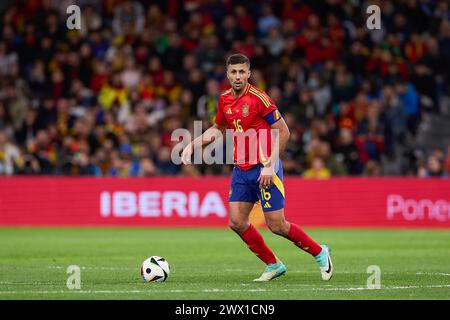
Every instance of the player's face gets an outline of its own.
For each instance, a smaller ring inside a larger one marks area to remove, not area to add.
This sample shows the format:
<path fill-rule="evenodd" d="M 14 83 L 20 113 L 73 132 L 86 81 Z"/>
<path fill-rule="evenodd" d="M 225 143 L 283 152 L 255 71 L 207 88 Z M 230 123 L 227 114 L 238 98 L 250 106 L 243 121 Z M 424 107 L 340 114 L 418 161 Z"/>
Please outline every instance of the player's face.
<path fill-rule="evenodd" d="M 246 86 L 251 73 L 250 72 L 248 65 L 244 63 L 240 64 L 228 65 L 227 70 L 227 77 L 229 81 L 231 86 L 235 92 L 239 92 L 243 90 Z"/>

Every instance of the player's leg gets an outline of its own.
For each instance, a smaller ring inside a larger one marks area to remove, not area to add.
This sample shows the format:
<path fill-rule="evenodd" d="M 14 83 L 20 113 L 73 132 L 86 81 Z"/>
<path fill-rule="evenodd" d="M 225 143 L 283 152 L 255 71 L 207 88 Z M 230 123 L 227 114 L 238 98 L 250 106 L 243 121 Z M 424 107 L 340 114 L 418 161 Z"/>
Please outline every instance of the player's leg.
<path fill-rule="evenodd" d="M 254 204 L 250 202 L 240 202 L 234 201 L 229 203 L 229 227 L 239 235 L 253 253 L 266 264 L 271 264 L 276 262 L 276 258 L 274 254 L 266 244 L 262 236 L 259 232 L 249 221 L 249 216 Z"/>
<path fill-rule="evenodd" d="M 259 232 L 249 221 L 249 216 L 254 204 L 258 198 L 253 189 L 248 184 L 243 172 L 236 167 L 233 171 L 231 188 L 229 198 L 229 225 L 232 230 L 236 232 L 247 245 L 250 250 L 268 266 L 265 269 L 273 269 L 273 266 L 278 266 L 276 257 L 274 254 L 266 244 L 262 236 Z M 267 281 L 285 272 L 285 269 L 283 270 L 275 268 L 275 273 L 271 270 L 271 274 L 265 276 L 264 281 Z"/>
<path fill-rule="evenodd" d="M 234 231 L 240 236 L 248 229 L 250 225 L 249 218 L 250 213 L 255 203 L 249 202 L 236 201 L 232 202 L 230 200 L 229 205 L 229 227 Z"/>
<path fill-rule="evenodd" d="M 267 226 L 272 232 L 288 239 L 293 242 L 296 246 L 312 255 L 319 265 L 323 281 L 324 280 L 328 280 L 332 277 L 333 271 L 333 266 L 331 261 L 330 250 L 326 245 L 320 245 L 315 241 L 298 226 L 285 220 L 283 207 L 280 209 L 271 211 L 267 211 L 264 213 Z"/>
<path fill-rule="evenodd" d="M 325 245 L 321 246 L 309 236 L 297 225 L 286 221 L 284 215 L 284 209 L 285 201 L 284 197 L 283 172 L 280 160 L 279 161 L 273 181 L 274 182 L 272 186 L 266 189 L 260 189 L 259 198 L 260 198 L 266 221 L 267 226 L 271 231 L 292 241 L 296 246 L 309 253 L 315 258 L 319 265 L 324 280 L 329 280 L 332 275 L 332 265 L 328 247 Z"/>
<path fill-rule="evenodd" d="M 313 256 L 317 256 L 322 250 L 321 246 L 309 236 L 297 225 L 289 222 L 285 220 L 284 211 L 283 207 L 281 209 L 270 211 L 265 211 L 264 216 L 268 227 L 272 232 L 276 234 L 284 237 L 292 241 L 297 246 L 301 249 L 307 252 Z"/>

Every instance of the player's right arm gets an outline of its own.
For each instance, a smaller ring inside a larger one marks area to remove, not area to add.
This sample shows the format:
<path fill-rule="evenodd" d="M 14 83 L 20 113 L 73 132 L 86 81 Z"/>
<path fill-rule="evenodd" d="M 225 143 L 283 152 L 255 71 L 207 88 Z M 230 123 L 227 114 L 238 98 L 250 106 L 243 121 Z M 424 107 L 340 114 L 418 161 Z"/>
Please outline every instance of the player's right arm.
<path fill-rule="evenodd" d="M 221 135 L 222 135 L 226 128 L 226 126 L 215 124 L 209 128 L 201 135 L 188 144 L 184 149 L 181 157 L 182 163 L 186 165 L 191 163 L 191 156 L 195 149 L 200 148 L 211 143 L 217 139 Z"/>
<path fill-rule="evenodd" d="M 201 135 L 188 144 L 184 149 L 181 157 L 182 163 L 186 165 L 191 163 L 191 156 L 195 149 L 200 148 L 211 143 L 217 139 L 221 135 L 226 131 L 227 125 L 226 119 L 223 113 L 222 106 L 222 101 L 219 97 L 217 112 L 214 124 L 209 128 Z"/>

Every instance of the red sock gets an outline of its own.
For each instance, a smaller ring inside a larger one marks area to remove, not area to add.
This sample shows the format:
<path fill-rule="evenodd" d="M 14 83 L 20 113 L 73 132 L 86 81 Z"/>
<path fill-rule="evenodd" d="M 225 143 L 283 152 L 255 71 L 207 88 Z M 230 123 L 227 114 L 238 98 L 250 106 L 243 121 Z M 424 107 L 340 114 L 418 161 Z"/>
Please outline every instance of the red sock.
<path fill-rule="evenodd" d="M 321 251 L 322 250 L 321 246 L 317 243 L 311 238 L 297 225 L 293 223 L 291 223 L 289 232 L 287 238 L 294 242 L 295 245 L 314 256 L 318 255 Z"/>
<path fill-rule="evenodd" d="M 250 225 L 249 228 L 240 235 L 242 239 L 247 245 L 251 251 L 257 255 L 257 257 L 267 264 L 276 263 L 276 257 L 270 249 L 265 243 L 263 237 L 253 225 Z"/>

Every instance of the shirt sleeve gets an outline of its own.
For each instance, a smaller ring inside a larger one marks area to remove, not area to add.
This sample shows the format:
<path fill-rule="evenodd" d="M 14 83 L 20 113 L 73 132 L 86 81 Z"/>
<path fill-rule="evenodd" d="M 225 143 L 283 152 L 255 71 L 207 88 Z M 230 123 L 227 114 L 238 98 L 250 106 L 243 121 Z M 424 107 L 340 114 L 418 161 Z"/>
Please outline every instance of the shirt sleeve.
<path fill-rule="evenodd" d="M 258 107 L 260 116 L 266 120 L 269 124 L 272 124 L 279 120 L 280 116 L 278 109 L 273 100 L 266 94 L 261 92 L 256 95 L 255 99 L 257 102 Z M 276 113 L 274 112 L 277 111 Z"/>
<path fill-rule="evenodd" d="M 222 99 L 219 97 L 218 101 L 217 110 L 216 116 L 214 121 L 215 123 L 216 124 L 220 126 L 227 126 L 227 122 L 225 116 L 223 112 L 223 108 Z"/>

